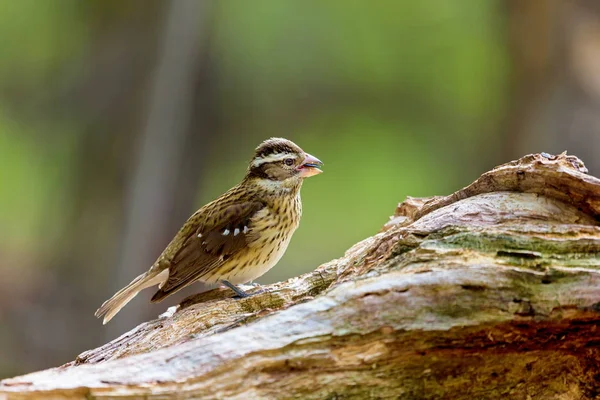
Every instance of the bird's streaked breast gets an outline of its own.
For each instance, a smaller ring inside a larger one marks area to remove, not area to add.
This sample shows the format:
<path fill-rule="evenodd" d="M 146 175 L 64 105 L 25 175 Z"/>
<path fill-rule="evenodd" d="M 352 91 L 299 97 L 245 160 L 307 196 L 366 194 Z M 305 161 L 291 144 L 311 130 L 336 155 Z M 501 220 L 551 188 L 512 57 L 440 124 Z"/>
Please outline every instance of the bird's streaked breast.
<path fill-rule="evenodd" d="M 251 220 L 248 235 L 250 242 L 247 249 L 227 263 L 220 267 L 218 271 L 214 271 L 199 280 L 214 284 L 220 280 L 227 280 L 234 284 L 240 284 L 255 280 L 275 266 L 284 254 L 299 223 L 302 210 L 300 196 L 296 195 L 292 201 L 283 202 L 277 205 L 275 209 L 267 207 L 257 212 Z"/>

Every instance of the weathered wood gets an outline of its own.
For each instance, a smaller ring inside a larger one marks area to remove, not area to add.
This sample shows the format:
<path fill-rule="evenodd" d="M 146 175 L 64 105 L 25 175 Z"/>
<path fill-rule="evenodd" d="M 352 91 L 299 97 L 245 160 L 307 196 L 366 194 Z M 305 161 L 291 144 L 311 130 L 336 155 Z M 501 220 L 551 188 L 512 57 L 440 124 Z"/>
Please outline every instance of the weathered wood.
<path fill-rule="evenodd" d="M 473 184 L 449 196 L 426 199 L 407 199 L 380 233 L 353 246 L 342 258 L 332 261 L 303 276 L 263 288 L 267 291 L 242 300 L 228 299 L 229 291 L 217 290 L 187 298 L 176 311 L 138 327 L 102 347 L 82 353 L 75 361 L 57 368 L 1 381 L 0 396 L 18 399 L 69 398 L 247 398 L 356 399 L 379 398 L 446 398 L 587 399 L 599 395 L 600 359 L 600 313 L 600 180 L 586 174 L 585 167 L 576 157 L 565 156 L 531 155 L 487 172 Z"/>

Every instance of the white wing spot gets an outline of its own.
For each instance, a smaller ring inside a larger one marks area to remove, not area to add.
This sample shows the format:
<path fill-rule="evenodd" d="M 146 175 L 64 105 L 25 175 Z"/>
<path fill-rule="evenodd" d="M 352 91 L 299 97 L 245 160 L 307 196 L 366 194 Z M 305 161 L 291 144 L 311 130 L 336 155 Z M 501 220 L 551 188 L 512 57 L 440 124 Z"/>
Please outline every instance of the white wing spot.
<path fill-rule="evenodd" d="M 241 231 L 237 228 L 235 228 L 234 232 L 234 236 L 237 236 L 240 232 Z"/>
<path fill-rule="evenodd" d="M 243 232 L 244 234 L 248 233 L 249 229 L 248 226 L 244 226 Z"/>
<path fill-rule="evenodd" d="M 198 233 L 197 237 L 200 238 L 202 237 L 202 233 Z"/>
<path fill-rule="evenodd" d="M 226 229 L 224 230 L 222 235 L 225 236 L 229 235 L 230 232 L 229 229 Z"/>

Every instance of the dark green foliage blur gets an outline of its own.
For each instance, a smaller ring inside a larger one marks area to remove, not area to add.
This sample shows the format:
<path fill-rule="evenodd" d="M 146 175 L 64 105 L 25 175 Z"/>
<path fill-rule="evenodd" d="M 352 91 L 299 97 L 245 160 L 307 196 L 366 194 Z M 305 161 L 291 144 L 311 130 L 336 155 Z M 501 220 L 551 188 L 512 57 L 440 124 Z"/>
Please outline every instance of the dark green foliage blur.
<path fill-rule="evenodd" d="M 242 175 L 254 146 L 269 136 L 288 136 L 326 162 L 325 174 L 307 183 L 303 192 L 305 210 L 303 222 L 285 259 L 270 275 L 275 280 L 301 273 L 340 254 L 354 242 L 376 232 L 405 195 L 419 196 L 448 193 L 471 181 L 487 162 L 479 160 L 469 162 L 482 146 L 489 150 L 502 101 L 506 62 L 495 1 L 467 3 L 462 6 L 442 0 L 406 1 L 244 1 L 221 2 L 216 14 L 213 40 L 219 65 L 220 109 L 226 115 L 227 130 L 240 137 L 239 147 L 216 143 L 209 168 L 199 189 L 198 206 L 235 184 Z M 94 19 L 110 18 L 105 14 L 122 12 L 117 2 L 83 4 L 73 0 L 1 1 L 0 36 L 8 39 L 0 47 L 0 77 L 2 85 L 0 116 L 0 218 L 2 225 L 2 253 L 18 259 L 53 250 L 51 240 L 72 200 L 65 196 L 73 171 L 80 126 L 86 122 L 83 114 L 36 114 L 36 103 L 43 102 L 66 81 L 83 72 L 76 68 L 87 51 Z M 122 13 L 135 12 L 124 3 Z"/>

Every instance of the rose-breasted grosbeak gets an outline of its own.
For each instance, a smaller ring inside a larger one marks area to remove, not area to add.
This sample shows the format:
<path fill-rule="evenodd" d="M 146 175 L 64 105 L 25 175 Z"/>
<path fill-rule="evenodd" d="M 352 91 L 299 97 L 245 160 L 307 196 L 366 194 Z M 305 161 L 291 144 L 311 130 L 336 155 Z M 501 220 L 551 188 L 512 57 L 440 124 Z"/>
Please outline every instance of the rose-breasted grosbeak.
<path fill-rule="evenodd" d="M 219 283 L 229 287 L 242 298 L 248 295 L 235 285 L 252 281 L 265 273 L 277 263 L 284 253 L 294 232 L 299 225 L 302 209 L 300 194 L 303 179 L 320 173 L 321 161 L 305 152 L 291 141 L 280 138 L 271 138 L 260 144 L 256 149 L 245 176 L 241 182 L 218 198 L 201 208 L 190 217 L 150 269 L 136 278 L 103 304 L 95 313 L 96 317 L 104 316 L 104 325 L 141 290 L 155 285 L 159 288 L 152 298 L 151 302 L 157 302 L 194 282 Z"/>

